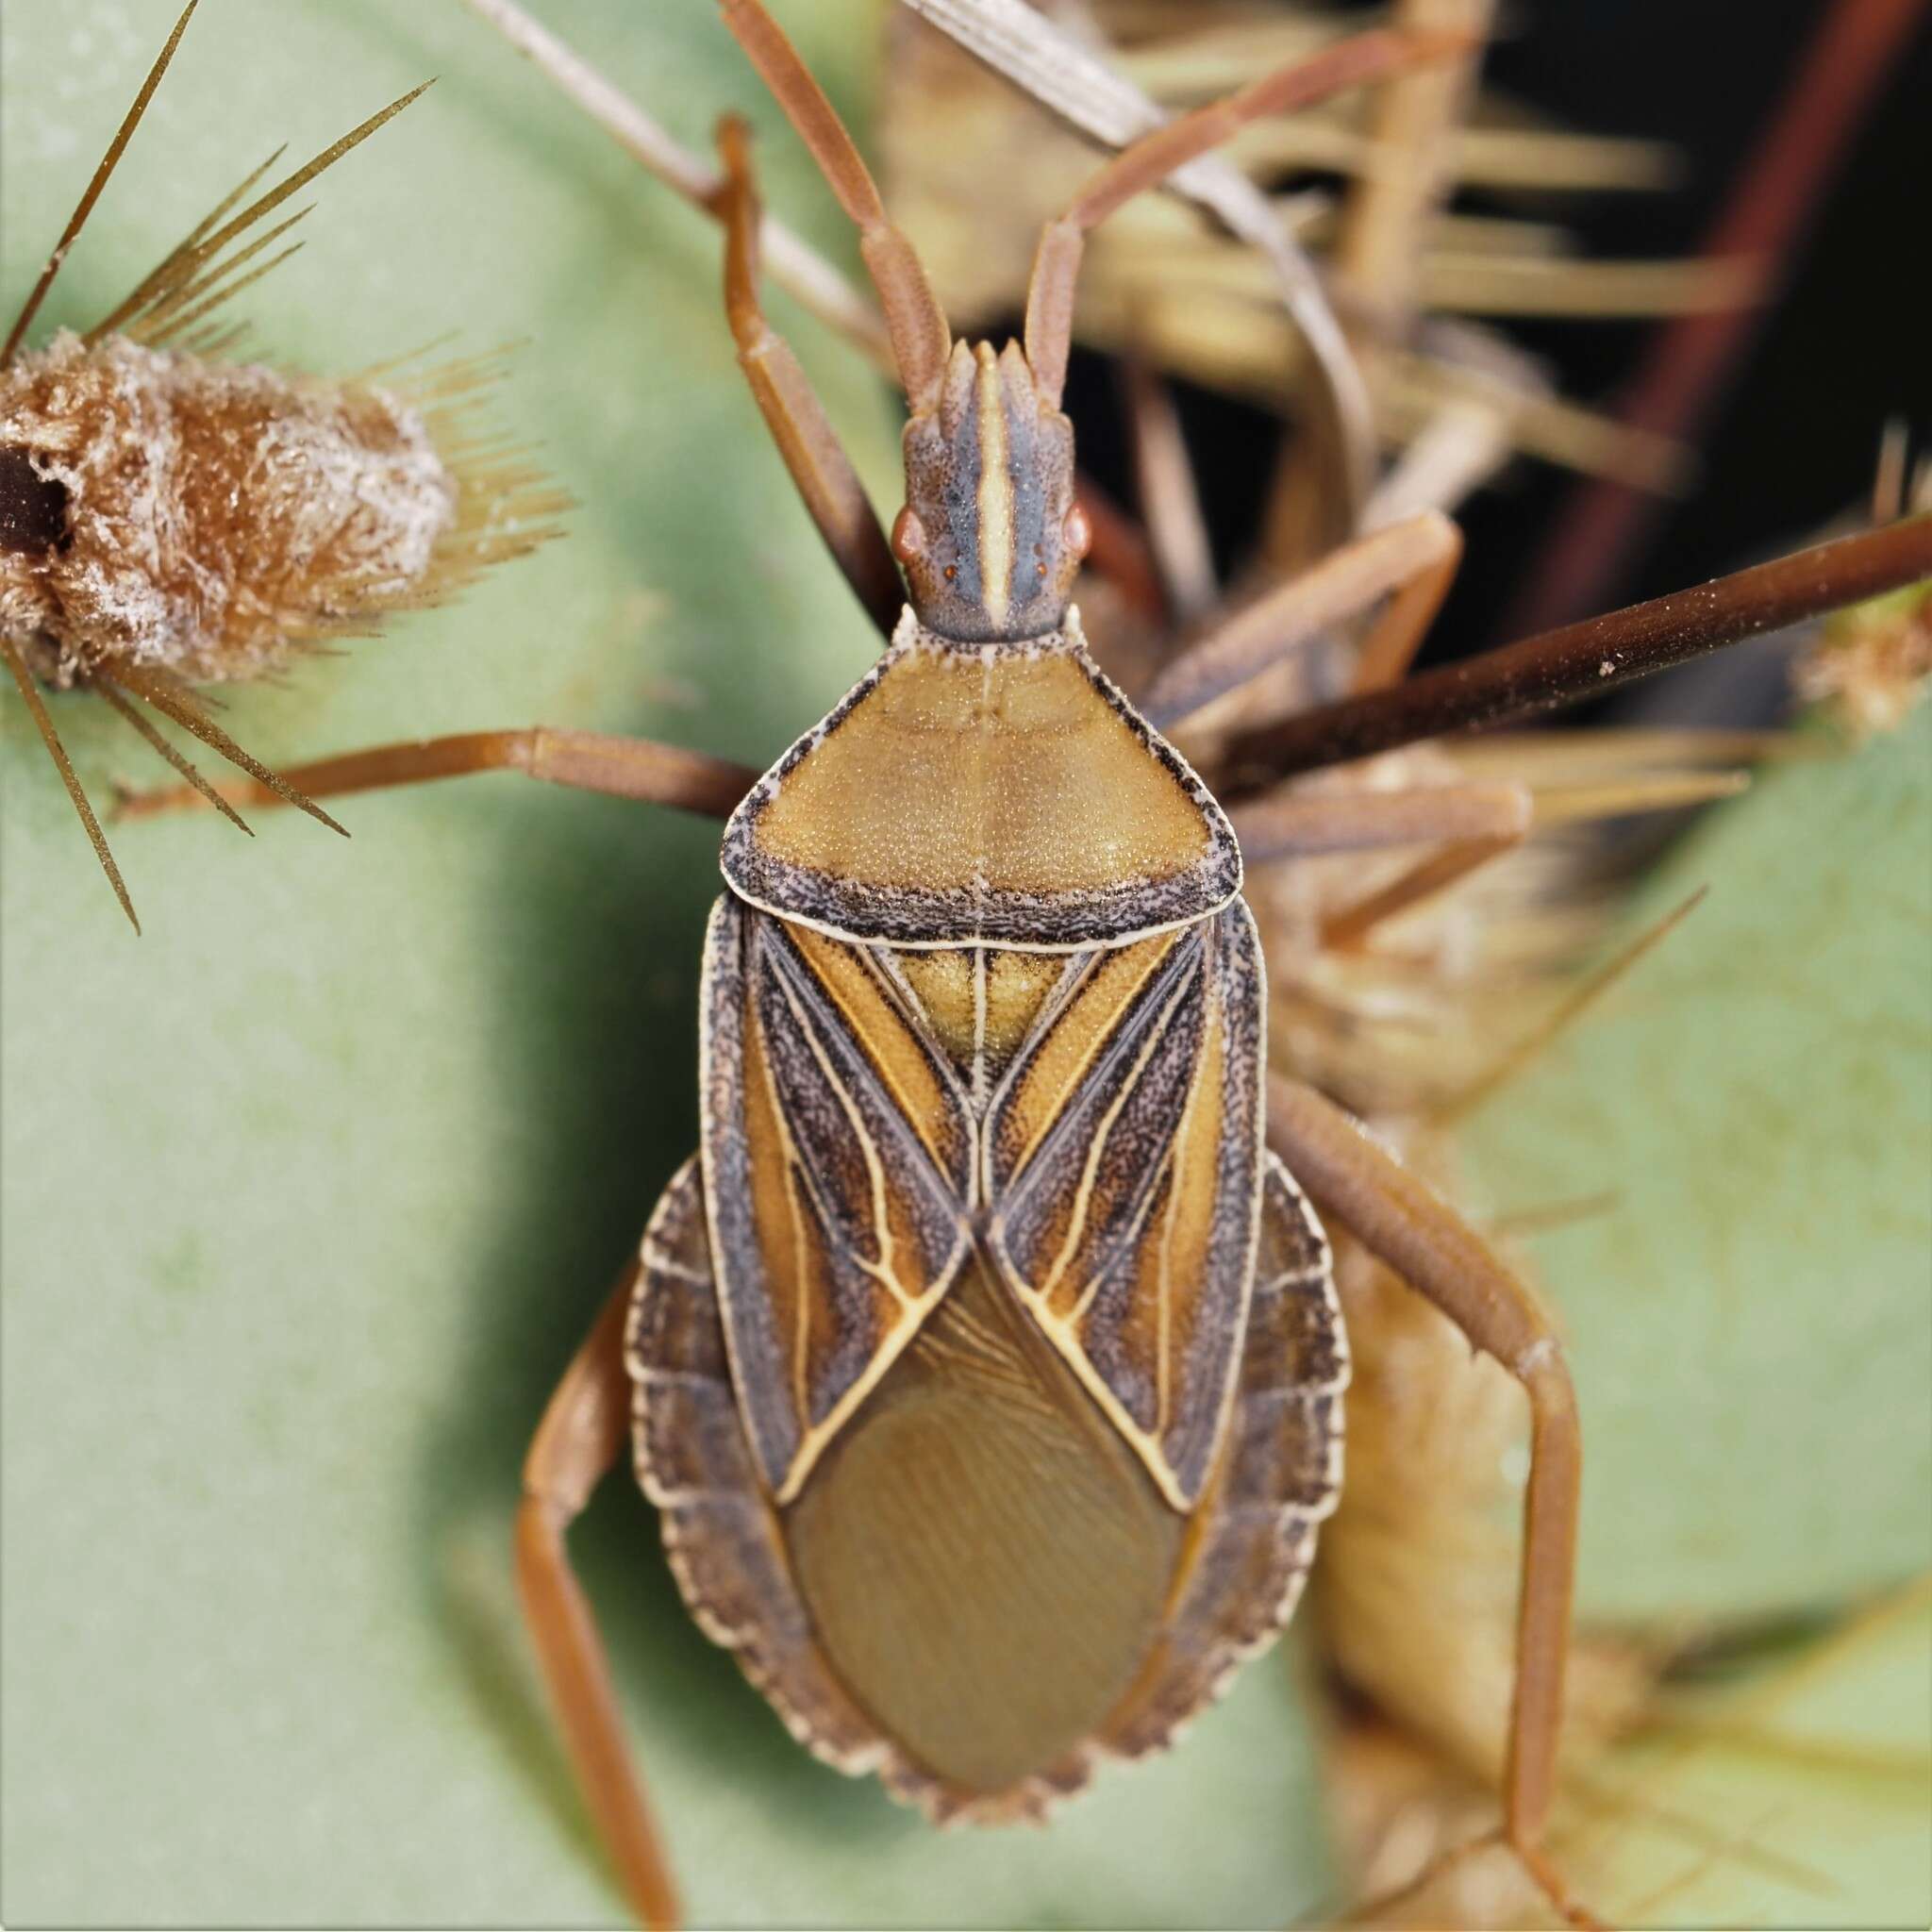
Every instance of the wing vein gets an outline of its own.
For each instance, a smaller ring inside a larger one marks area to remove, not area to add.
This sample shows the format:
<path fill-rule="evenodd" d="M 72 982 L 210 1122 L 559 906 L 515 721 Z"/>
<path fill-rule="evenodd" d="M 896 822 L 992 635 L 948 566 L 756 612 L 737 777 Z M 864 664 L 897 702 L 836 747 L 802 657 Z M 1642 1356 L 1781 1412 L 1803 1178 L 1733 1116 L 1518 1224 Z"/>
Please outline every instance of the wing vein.
<path fill-rule="evenodd" d="M 1117 1092 L 1093 1132 L 1075 1195 L 1068 1232 L 1047 1278 L 1039 1291 L 1041 1302 L 1050 1301 L 1084 1234 L 1096 1177 L 1115 1124 L 1136 1091 L 1150 1061 L 1165 1041 L 1175 1016 L 1192 991 L 1193 973 L 1183 975 L 1161 1008 L 1147 1024 L 1147 1037 L 1119 1086 Z M 1083 1301 L 1090 1300 L 1104 1271 L 1096 1269 L 1093 1282 L 1084 1292 Z"/>

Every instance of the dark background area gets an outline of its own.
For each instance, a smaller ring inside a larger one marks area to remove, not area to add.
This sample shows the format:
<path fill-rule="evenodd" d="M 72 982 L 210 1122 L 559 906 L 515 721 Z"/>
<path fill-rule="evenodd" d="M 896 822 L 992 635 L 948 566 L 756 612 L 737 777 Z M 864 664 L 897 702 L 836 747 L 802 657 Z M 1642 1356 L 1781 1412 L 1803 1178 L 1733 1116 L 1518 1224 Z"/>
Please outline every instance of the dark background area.
<path fill-rule="evenodd" d="M 1784 287 L 1741 338 L 1707 421 L 1694 439 L 1702 467 L 1688 494 L 1662 507 L 1596 609 L 1676 589 L 1807 541 L 1829 520 L 1869 498 L 1882 425 L 1903 416 L 1922 455 L 1932 428 L 1932 8 L 1927 8 L 1875 92 L 1783 266 Z M 1696 253 L 1798 71 L 1833 0 L 1535 0 L 1507 10 L 1485 69 L 1488 83 L 1575 130 L 1662 140 L 1679 152 L 1680 181 L 1668 191 L 1457 203 L 1561 221 L 1588 258 L 1659 259 Z M 1458 582 L 1424 654 L 1428 660 L 1461 655 L 1519 635 L 1508 609 L 1579 478 L 1524 459 L 1462 508 L 1469 549 Z M 1196 391 L 1183 391 L 1183 409 L 1216 540 L 1238 557 L 1249 535 L 1273 458 L 1252 411 Z M 1496 325 L 1545 362 L 1567 397 L 1610 408 L 1661 323 L 1507 320 Z M 1110 373 L 1089 357 L 1072 383 L 1084 456 L 1103 480 L 1130 491 L 1119 451 L 1089 432 L 1112 417 Z"/>

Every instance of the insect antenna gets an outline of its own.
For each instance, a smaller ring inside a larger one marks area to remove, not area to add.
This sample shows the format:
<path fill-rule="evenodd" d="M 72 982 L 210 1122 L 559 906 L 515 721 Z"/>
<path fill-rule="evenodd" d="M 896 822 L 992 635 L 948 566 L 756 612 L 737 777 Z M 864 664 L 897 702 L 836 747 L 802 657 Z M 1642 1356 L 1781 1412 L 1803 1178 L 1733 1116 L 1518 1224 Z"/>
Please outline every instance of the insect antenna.
<path fill-rule="evenodd" d="M 198 700 L 180 680 L 159 668 L 122 663 L 117 672 L 123 689 L 169 717 L 283 799 L 342 836 L 349 836 L 345 829 L 324 809 L 247 752 L 208 716 Z"/>
<path fill-rule="evenodd" d="M 104 670 L 96 670 L 92 682 L 100 694 L 191 786 L 248 836 L 254 836 L 251 828 L 235 808 L 201 773 L 126 697 L 121 689 Z"/>
<path fill-rule="evenodd" d="M 907 595 L 898 565 L 865 490 L 790 345 L 769 325 L 761 306 L 759 232 L 762 215 L 751 161 L 749 128 L 741 117 L 726 114 L 718 124 L 717 140 L 725 175 L 719 211 L 725 226 L 724 302 L 741 368 L 787 466 L 833 555 L 882 633 L 890 637 Z"/>
<path fill-rule="evenodd" d="M 199 0 L 189 1 L 95 172 L 14 323 L 0 352 L 0 369 L 9 364 L 27 328 L 49 290 L 66 256 L 104 190 L 167 70 Z M 93 834 L 97 847 L 119 889 L 119 881 L 96 827 Z"/>
<path fill-rule="evenodd" d="M 138 935 L 142 929 L 125 883 L 96 817 L 70 760 L 35 682 L 14 640 L 0 626 L 0 649 L 59 774 L 117 898 Z"/>
<path fill-rule="evenodd" d="M 196 275 L 232 242 L 404 110 L 433 84 L 433 80 L 419 85 L 359 125 L 210 233 L 191 238 L 155 269 L 117 308 L 86 333 L 84 341 L 91 345 L 156 306 L 178 288 L 184 278 Z"/>
<path fill-rule="evenodd" d="M 1091 177 L 1065 210 L 1042 230 L 1028 291 L 1024 336 L 1026 357 L 1042 400 L 1057 407 L 1062 391 L 1071 342 L 1074 291 L 1086 233 L 1132 198 L 1160 183 L 1180 167 L 1207 154 L 1256 119 L 1313 105 L 1334 93 L 1468 48 L 1466 36 L 1446 33 L 1410 34 L 1377 28 L 1274 71 L 1246 88 L 1158 126 L 1117 154 Z"/>

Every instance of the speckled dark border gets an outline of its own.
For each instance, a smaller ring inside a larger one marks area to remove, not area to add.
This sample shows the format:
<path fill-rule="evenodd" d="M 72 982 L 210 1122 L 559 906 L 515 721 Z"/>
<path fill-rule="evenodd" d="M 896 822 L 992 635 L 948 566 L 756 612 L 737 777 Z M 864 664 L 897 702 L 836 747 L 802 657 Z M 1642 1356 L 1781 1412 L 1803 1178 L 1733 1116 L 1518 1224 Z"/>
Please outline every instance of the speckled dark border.
<path fill-rule="evenodd" d="M 962 645 L 927 632 L 907 612 L 887 652 L 821 724 L 794 742 L 742 800 L 725 826 L 720 866 L 734 893 L 755 906 L 842 939 L 915 946 L 980 943 L 1053 950 L 1108 944 L 1197 921 L 1229 902 L 1241 888 L 1241 858 L 1232 827 L 1206 785 L 1174 748 L 1153 729 L 1089 656 L 1074 610 L 1068 611 L 1065 630 L 1016 643 Z M 1079 893 L 979 896 L 969 891 L 860 887 L 809 869 L 764 859 L 755 849 L 753 830 L 788 774 L 838 728 L 903 657 L 919 650 L 1017 655 L 1059 652 L 1073 657 L 1091 677 L 1107 701 L 1183 788 L 1208 824 L 1210 850 L 1195 867 L 1161 881 L 1127 880 Z"/>

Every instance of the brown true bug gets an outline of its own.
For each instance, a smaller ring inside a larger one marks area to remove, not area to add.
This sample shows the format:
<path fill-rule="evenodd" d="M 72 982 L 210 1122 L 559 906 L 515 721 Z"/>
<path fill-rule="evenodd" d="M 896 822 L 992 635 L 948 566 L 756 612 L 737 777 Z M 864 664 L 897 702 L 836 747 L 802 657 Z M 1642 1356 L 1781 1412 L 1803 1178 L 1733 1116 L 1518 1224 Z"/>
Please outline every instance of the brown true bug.
<path fill-rule="evenodd" d="M 882 664 L 765 776 L 656 746 L 567 731 L 496 732 L 350 755 L 292 774 L 319 793 L 493 768 L 731 815 L 705 973 L 703 1153 L 671 1182 L 641 1250 L 555 1395 L 528 1460 L 517 1563 L 533 1631 L 586 1793 L 642 1916 L 667 1923 L 676 1910 L 563 1536 L 597 1481 L 632 1443 L 691 1606 L 814 1750 L 848 1770 L 874 1770 L 937 1815 L 1014 1816 L 1078 1785 L 1094 1755 L 1156 1748 L 1288 1614 L 1335 1483 L 1343 1354 L 1321 1232 L 1296 1184 L 1506 1364 L 1529 1391 L 1534 1435 L 1507 1803 L 1509 1839 L 1555 1899 L 1562 1894 L 1538 1846 L 1553 1786 L 1580 1450 L 1567 1372 L 1535 1301 L 1456 1217 L 1313 1090 L 1279 1078 L 1263 1086 L 1259 958 L 1241 906 L 1236 831 L 1192 774 L 1091 666 L 1067 595 L 1083 541 L 1058 393 L 1081 229 L 1250 114 L 1368 70 L 1360 46 L 1172 125 L 1110 163 L 1042 245 L 1024 348 L 957 344 L 843 128 L 760 7 L 726 0 L 727 18 L 861 227 L 908 397 L 908 504 L 892 541 L 913 595 Z M 1416 737 L 1636 674 L 1679 648 L 1682 608 L 1497 656 L 1425 704 L 1374 690 L 1299 719 L 1301 765 Z M 857 587 L 887 544 L 796 365 L 757 306 L 754 203 L 741 137 L 726 127 L 727 307 L 748 373 L 808 504 Z M 1264 828 L 1274 852 L 1412 842 L 1415 799 L 1273 799 Z M 1161 715 L 1176 719 L 1226 692 L 1265 660 L 1249 625 L 1209 637 L 1162 678 Z M 1355 554 L 1302 603 L 1360 608 L 1391 585 L 1388 544 Z M 1798 574 L 1771 567 L 1731 635 L 1801 601 Z M 1899 543 L 1859 550 L 1871 573 L 1901 569 Z M 1389 677 L 1406 656 L 1401 638 L 1363 655 Z M 1274 726 L 1247 734 L 1250 770 L 1271 758 Z"/>

